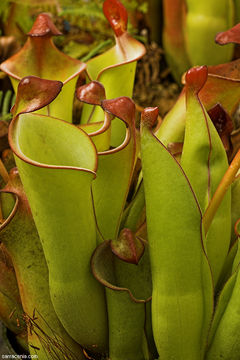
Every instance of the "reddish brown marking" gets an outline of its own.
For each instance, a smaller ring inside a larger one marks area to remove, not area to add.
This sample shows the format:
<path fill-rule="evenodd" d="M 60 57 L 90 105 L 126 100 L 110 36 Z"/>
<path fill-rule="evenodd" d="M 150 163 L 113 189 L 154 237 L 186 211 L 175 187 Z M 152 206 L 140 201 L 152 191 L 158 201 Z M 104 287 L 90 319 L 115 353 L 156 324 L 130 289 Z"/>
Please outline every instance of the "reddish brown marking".
<path fill-rule="evenodd" d="M 183 143 L 181 142 L 172 142 L 167 145 L 167 148 L 171 153 L 174 157 L 176 157 L 182 154 L 183 147 Z"/>
<path fill-rule="evenodd" d="M 14 115 L 22 113 L 35 111 L 47 105 L 55 99 L 62 89 L 63 83 L 59 81 L 49 80 L 39 78 L 35 76 L 28 76 L 23 78 L 18 85 L 18 89 L 15 104 L 11 110 Z"/>
<path fill-rule="evenodd" d="M 101 105 L 101 101 L 105 99 L 105 97 L 106 99 L 104 86 L 99 82 L 97 81 L 93 81 L 89 83 L 77 88 L 76 93 L 76 97 L 81 101 L 89 104 L 96 105 Z"/>
<path fill-rule="evenodd" d="M 149 108 L 145 108 L 141 114 L 141 121 L 144 126 L 146 126 L 151 129 L 157 122 L 158 118 L 158 114 L 159 112 L 158 107 L 147 107 Z"/>
<path fill-rule="evenodd" d="M 233 129 L 233 123 L 229 115 L 225 110 L 220 104 L 216 104 L 215 106 L 208 111 L 208 113 L 212 121 L 218 132 L 219 136 L 220 136 L 224 146 L 225 150 L 230 150 L 230 134 L 232 133 Z"/>
<path fill-rule="evenodd" d="M 105 0 L 104 4 L 103 5 L 103 10 L 104 14 L 111 26 L 114 31 L 116 36 L 118 37 L 122 35 L 127 29 L 128 15 L 126 9 L 119 0 Z"/>
<path fill-rule="evenodd" d="M 103 100 L 102 102 L 102 106 L 103 110 L 108 112 L 117 117 L 125 122 L 130 126 L 134 125 L 135 120 L 135 116 L 136 108 L 134 103 L 130 98 L 126 97 L 120 97 L 115 99 L 107 100 Z"/>
<path fill-rule="evenodd" d="M 120 259 L 126 262 L 137 265 L 139 262 L 144 252 L 145 247 L 141 240 L 139 240 L 131 230 L 127 228 L 125 228 L 121 230 L 119 237 L 117 240 L 111 240 L 110 242 L 110 246 L 113 253 Z"/>
<path fill-rule="evenodd" d="M 48 14 L 44 13 L 38 15 L 30 31 L 27 35 L 31 37 L 37 37 L 49 35 L 50 36 L 55 36 L 62 35 L 62 34 L 56 27 L 53 23 L 50 16 Z"/>
<path fill-rule="evenodd" d="M 240 44 L 240 23 L 230 29 L 226 31 L 218 33 L 216 36 L 215 40 L 217 44 L 222 45 L 228 44 L 231 43 Z"/>
<path fill-rule="evenodd" d="M 240 220 L 240 219 L 238 219 L 235 224 L 234 229 L 235 233 L 237 236 L 238 238 L 240 236 L 239 229 L 238 231 Z"/>

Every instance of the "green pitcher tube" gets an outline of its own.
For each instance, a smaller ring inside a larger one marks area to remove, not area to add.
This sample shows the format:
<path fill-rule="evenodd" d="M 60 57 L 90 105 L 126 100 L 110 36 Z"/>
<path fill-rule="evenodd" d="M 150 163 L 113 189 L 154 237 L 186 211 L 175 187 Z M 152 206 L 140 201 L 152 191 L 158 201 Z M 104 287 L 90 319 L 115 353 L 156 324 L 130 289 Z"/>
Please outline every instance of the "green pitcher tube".
<path fill-rule="evenodd" d="M 24 318 L 26 322 L 28 331 L 28 336 L 29 350 L 32 355 L 37 354 L 41 360 L 49 360 L 49 354 L 57 354 L 59 359 L 63 360 L 68 352 L 75 359 L 82 359 L 83 355 L 81 347 L 71 339 L 64 329 L 55 312 L 52 305 L 49 292 L 48 273 L 47 265 L 37 231 L 32 218 L 31 212 L 16 169 L 13 169 L 10 175 L 10 181 L 1 192 L 1 196 L 4 216 L 6 220 L 1 226 L 1 238 L 12 258 L 17 278 L 22 303 L 25 314 Z M 16 196 L 16 202 L 12 201 Z M 9 208 L 11 211 L 9 215 Z"/>
<path fill-rule="evenodd" d="M 189 182 L 181 167 L 160 141 L 152 134 L 151 129 L 156 119 L 156 108 L 145 109 L 142 116 L 141 143 L 141 150 L 143 169 L 143 176 L 146 204 L 146 213 L 153 287 L 152 300 L 152 310 L 153 332 L 156 345 L 161 360 L 177 359 L 182 360 L 203 360 L 207 341 L 207 337 L 213 310 L 213 294 L 211 273 L 204 249 L 202 227 L 201 212 Z"/>
<path fill-rule="evenodd" d="M 173 75 L 177 82 L 181 84 L 181 78 L 183 74 L 191 65 L 186 49 L 184 34 L 184 26 L 186 7 L 184 0 L 163 0 L 163 19 L 164 23 L 163 32 L 163 44 L 164 50 L 166 54 L 166 59 L 169 65 Z"/>
<path fill-rule="evenodd" d="M 151 278 L 149 282 L 149 263 L 146 258 L 141 259 L 138 265 L 129 264 L 117 257 L 112 250 L 110 241 L 105 241 L 98 246 L 93 255 L 91 264 L 93 273 L 95 277 L 106 289 L 106 294 L 108 311 L 109 333 L 109 358 L 112 360 L 144 360 L 144 357 L 142 345 L 144 333 L 145 317 L 145 302 L 150 301 L 151 289 Z M 119 244 L 124 236 L 115 241 Z M 125 247 L 126 243 L 123 242 L 120 251 Z M 143 261 L 140 265 L 142 259 Z"/>
<path fill-rule="evenodd" d="M 64 327 L 73 338 L 83 346 L 97 352 L 105 352 L 107 348 L 107 321 L 104 291 L 93 277 L 90 271 L 90 258 L 96 246 L 96 227 L 92 201 L 91 184 L 94 177 L 97 163 L 96 149 L 87 134 L 67 122 L 37 114 L 23 114 L 13 120 L 10 132 L 10 140 L 15 156 L 16 161 L 33 214 L 43 247 L 49 270 L 49 282 L 51 298 L 54 308 Z M 72 148 L 76 149 L 73 153 Z"/>
<path fill-rule="evenodd" d="M 215 44 L 215 37 L 218 33 L 226 30 L 232 27 L 234 23 L 234 7 L 233 0 L 223 0 L 219 1 L 213 0 L 204 0 L 200 1 L 190 0 L 185 0 L 187 7 L 186 19 L 185 40 L 187 52 L 192 66 L 199 65 L 216 65 L 230 61 L 233 55 L 233 45 L 229 45 L 221 47 Z"/>

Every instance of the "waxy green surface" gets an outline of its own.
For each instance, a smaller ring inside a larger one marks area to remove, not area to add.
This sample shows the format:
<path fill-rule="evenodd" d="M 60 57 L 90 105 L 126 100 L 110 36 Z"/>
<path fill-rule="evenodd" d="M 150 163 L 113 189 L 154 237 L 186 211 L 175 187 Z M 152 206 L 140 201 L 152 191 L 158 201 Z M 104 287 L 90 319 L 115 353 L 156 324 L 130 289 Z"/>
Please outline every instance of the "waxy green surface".
<path fill-rule="evenodd" d="M 101 105 L 101 111 L 104 111 L 104 122 L 83 124 L 79 126 L 86 131 L 92 139 L 96 146 L 98 151 L 98 166 L 97 177 L 93 183 L 93 196 L 97 222 L 101 234 L 104 239 L 116 239 L 118 236 L 118 232 L 122 218 L 133 174 L 137 153 L 137 140 L 135 126 L 135 106 L 131 99 L 126 97 L 121 97 L 109 100 L 102 100 L 104 91 L 103 86 L 99 83 L 94 81 L 77 89 L 77 95 L 78 99 L 92 105 Z M 124 138 L 122 143 L 117 148 L 110 148 L 110 137 L 112 129 L 112 122 L 118 120 L 124 128 Z"/>
<path fill-rule="evenodd" d="M 226 282 L 228 281 L 232 274 L 233 270 L 233 264 L 236 258 L 236 256 L 238 249 L 238 239 L 236 239 L 232 244 L 230 248 L 224 263 L 219 279 L 219 281 L 216 288 L 216 292 L 219 293 L 223 288 Z"/>
<path fill-rule="evenodd" d="M 125 148 L 114 153 L 104 153 L 99 155 L 99 163 L 97 177 L 93 184 L 93 195 L 96 214 L 98 225 L 101 233 L 105 239 L 113 239 L 117 236 L 120 225 L 121 218 L 124 208 L 130 184 L 132 169 L 131 159 L 133 152 L 133 148 L 130 142 Z"/>
<path fill-rule="evenodd" d="M 198 96 L 199 91 L 204 85 L 207 78 L 207 67 L 194 68 L 187 73 L 186 78 L 187 82 L 186 95 L 186 124 L 184 142 L 181 160 L 181 164 L 189 180 L 198 200 L 202 212 L 204 213 L 215 191 L 228 167 L 228 162 L 226 153 L 220 138 L 214 126 Z M 229 190 L 223 200 L 214 218 L 206 237 L 206 249 L 212 271 L 214 282 L 216 285 L 230 246 L 231 220 L 231 194 Z"/>
<path fill-rule="evenodd" d="M 104 110 L 121 119 L 125 129 L 125 139 L 123 144 L 116 148 L 105 152 L 98 153 L 98 165 L 97 176 L 93 183 L 93 196 L 98 226 L 101 233 L 104 239 L 116 239 L 118 235 L 121 219 L 125 205 L 130 186 L 136 159 L 136 145 L 135 122 L 135 106 L 131 99 L 124 97 L 104 101 L 103 106 Z"/>
<path fill-rule="evenodd" d="M 76 91 L 76 96 L 78 100 L 88 105 L 91 110 L 91 114 L 94 114 L 96 107 L 100 107 L 102 113 L 100 117 L 101 119 L 103 116 L 103 121 L 93 122 L 88 122 L 77 125 L 86 132 L 91 138 L 95 145 L 98 152 L 108 151 L 110 147 L 111 133 L 111 122 L 113 119 L 112 115 L 103 111 L 101 107 L 102 101 L 106 99 L 104 86 L 99 82 L 95 81 L 91 81 L 91 82 L 77 88 Z"/>
<path fill-rule="evenodd" d="M 181 82 L 181 78 L 183 74 L 191 65 L 188 55 L 186 51 L 184 32 L 185 3 L 184 0 L 163 0 L 163 19 L 164 23 L 163 32 L 163 46 L 165 53 L 166 59 L 171 69 L 172 74 L 179 84 Z"/>
<path fill-rule="evenodd" d="M 200 100 L 203 104 L 207 111 L 209 110 L 219 102 L 226 112 L 232 115 L 236 109 L 239 102 L 240 90 L 240 82 L 239 84 L 240 75 L 239 71 L 240 67 L 240 62 L 232 63 L 225 64 L 219 68 L 218 66 L 209 68 L 208 78 L 203 88 L 200 90 L 199 95 Z M 161 125 L 155 134 L 165 146 L 172 142 L 183 142 L 184 136 L 186 117 L 186 103 L 185 99 L 186 93 L 186 88 L 184 87 L 177 101 L 173 107 L 165 117 Z"/>
<path fill-rule="evenodd" d="M 102 121 L 103 122 L 83 124 L 78 127 L 82 129 L 83 130 L 90 136 L 92 140 L 95 145 L 98 152 L 101 152 L 109 150 L 110 144 L 111 130 L 110 128 L 105 131 L 102 132 L 101 129 L 103 128 L 104 122 Z M 96 133 L 96 132 L 101 132 L 97 134 Z"/>
<path fill-rule="evenodd" d="M 89 137 L 81 130 L 66 122 L 45 116 L 29 114 L 23 114 L 13 121 L 10 131 L 10 141 L 23 184 L 29 201 L 42 244 L 49 271 L 49 282 L 51 299 L 55 310 L 61 322 L 70 335 L 80 344 L 95 351 L 105 352 L 107 348 L 107 320 L 104 291 L 92 276 L 90 268 L 90 258 L 96 246 L 96 232 L 91 190 L 91 185 L 94 178 L 97 165 L 97 156 L 96 149 Z"/>
<path fill-rule="evenodd" d="M 129 264 L 116 257 L 111 250 L 110 242 L 105 241 L 95 250 L 92 260 L 92 265 L 93 273 L 96 278 L 106 289 L 106 294 L 108 311 L 109 333 L 109 356 L 111 360 L 141 360 L 145 359 L 143 353 L 143 338 L 145 330 L 145 323 L 146 319 L 145 308 L 145 302 L 149 302 L 151 295 L 151 276 L 148 255 L 146 251 L 137 266 L 133 264 Z M 119 237 L 118 241 L 122 241 Z"/>
<path fill-rule="evenodd" d="M 163 33 L 163 43 L 166 59 L 176 80 L 180 83 L 183 73 L 192 66 L 209 65 L 214 65 L 226 63 L 232 59 L 234 49 L 232 44 L 223 47 L 218 45 L 215 41 L 216 36 L 220 33 L 231 28 L 238 17 L 238 13 L 239 9 L 238 0 L 224 0 L 217 2 L 214 0 L 204 0 L 196 2 L 195 0 L 165 0 L 163 3 L 164 16 L 163 17 L 164 24 Z"/>
<path fill-rule="evenodd" d="M 132 97 L 133 88 L 135 76 L 136 60 L 134 63 L 124 64 L 116 64 L 120 67 L 114 67 L 104 71 L 102 75 L 97 77 L 96 79 L 101 82 L 104 86 L 106 90 L 106 95 L 108 99 L 115 98 L 121 96 L 127 96 Z M 111 141 L 111 146 L 118 146 L 124 139 L 124 126 L 120 120 L 116 119 L 112 122 Z M 98 106 L 94 111 L 93 116 L 92 114 L 89 122 L 102 121 L 103 115 L 101 110 Z M 91 109 L 88 105 L 84 105 L 82 117 L 81 122 L 88 121 Z M 109 54 L 110 59 L 112 59 L 112 53 Z M 102 58 L 104 66 L 105 68 L 105 60 Z M 94 78 L 92 77 L 89 79 L 94 80 Z"/>
<path fill-rule="evenodd" d="M 144 187 L 143 181 L 141 181 L 138 188 L 136 193 L 133 198 L 130 204 L 129 203 L 129 208 L 126 209 L 127 215 L 123 214 L 126 216 L 124 220 L 124 227 L 128 228 L 135 232 L 136 231 L 140 221 L 141 221 L 143 216 L 145 204 Z"/>
<path fill-rule="evenodd" d="M 110 49 L 106 52 L 92 59 L 87 62 L 87 72 L 89 81 L 94 80 L 100 81 L 104 85 L 107 99 L 116 98 L 122 96 L 132 96 L 137 60 L 141 58 L 146 52 L 145 47 L 138 41 L 128 34 L 127 29 L 127 11 L 119 1 L 105 0 L 103 7 L 103 11 L 115 33 L 115 46 Z M 116 147 L 124 140 L 125 132 L 124 125 L 117 119 L 115 119 L 112 124 L 111 139 L 111 145 Z M 101 121 L 103 115 L 101 109 L 97 107 L 91 115 L 92 108 L 89 105 L 85 104 L 83 110 L 81 121 L 83 123 Z"/>
<path fill-rule="evenodd" d="M 153 333 L 159 355 L 162 360 L 178 359 L 183 360 L 203 359 L 213 310 L 213 289 L 210 268 L 203 247 L 202 219 L 200 207 L 185 175 L 181 167 L 162 144 L 143 123 L 141 137 L 141 151 L 143 170 L 143 176 L 146 204 L 146 212 L 148 227 L 148 234 L 153 286 L 152 301 Z"/>
<path fill-rule="evenodd" d="M 37 354 L 41 360 L 50 360 L 52 355 L 57 355 L 59 359 L 64 360 L 66 352 L 74 359 L 83 359 L 82 348 L 73 341 L 64 329 L 57 316 L 52 305 L 49 292 L 48 269 L 39 238 L 21 183 L 17 174 L 13 174 L 13 178 L 1 192 L 2 205 L 5 221 L 1 227 L 1 238 L 12 258 L 16 274 L 21 300 L 28 327 L 28 336 L 29 350 L 32 355 Z M 16 202 L 12 201 L 14 198 Z"/>
<path fill-rule="evenodd" d="M 239 261 L 238 257 L 238 265 L 233 274 L 226 284 L 221 293 L 218 302 L 213 323 L 212 334 L 212 340 L 209 351 L 206 358 L 208 360 L 218 360 L 222 359 L 231 360 L 238 360 L 240 351 L 239 336 L 240 338 L 240 315 L 239 311 L 240 303 L 240 282 Z"/>
<path fill-rule="evenodd" d="M 235 7 L 235 11 L 236 21 L 238 24 L 240 21 L 240 4 L 239 0 L 234 0 Z"/>
<path fill-rule="evenodd" d="M 217 2 L 214 0 L 204 0 L 197 2 L 194 0 L 185 0 L 187 7 L 185 37 L 187 53 L 191 62 L 192 66 L 204 64 L 207 65 L 215 65 L 227 62 L 231 60 L 233 53 L 233 46 L 230 45 L 223 47 L 218 46 L 215 42 L 215 36 L 220 32 L 228 29 L 233 26 L 234 16 L 234 5 L 233 0 L 222 0 Z"/>
<path fill-rule="evenodd" d="M 234 272 L 229 275 L 231 275 L 224 285 L 223 289 L 221 291 L 218 296 L 217 301 L 216 307 L 209 335 L 208 344 L 209 348 L 211 348 L 212 343 L 220 322 L 228 305 L 230 299 L 232 295 L 234 287 L 236 283 L 237 273 L 235 270 Z"/>

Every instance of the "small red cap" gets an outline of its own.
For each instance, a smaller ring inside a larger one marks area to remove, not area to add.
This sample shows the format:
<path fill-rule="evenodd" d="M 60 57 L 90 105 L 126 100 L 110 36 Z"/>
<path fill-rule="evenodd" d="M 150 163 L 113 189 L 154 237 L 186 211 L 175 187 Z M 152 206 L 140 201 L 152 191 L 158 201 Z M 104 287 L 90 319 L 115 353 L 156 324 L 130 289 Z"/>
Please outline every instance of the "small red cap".
<path fill-rule="evenodd" d="M 46 13 L 42 13 L 38 15 L 30 31 L 27 36 L 34 37 L 51 36 L 55 36 L 62 35 L 62 34 L 56 27 L 52 21 L 51 17 Z"/>
<path fill-rule="evenodd" d="M 106 99 L 104 86 L 99 82 L 97 81 L 93 81 L 89 83 L 79 87 L 76 91 L 76 95 L 79 100 L 86 103 L 94 105 L 101 105 L 102 100 Z"/>
<path fill-rule="evenodd" d="M 103 110 L 117 117 L 122 120 L 130 126 L 134 125 L 135 119 L 135 105 L 133 101 L 128 97 L 121 97 L 117 98 L 108 100 L 103 100 L 102 102 L 102 106 Z"/>
<path fill-rule="evenodd" d="M 159 112 L 158 107 L 148 107 L 143 110 L 141 114 L 141 121 L 144 126 L 146 126 L 151 129 L 157 122 L 157 120 Z"/>
<path fill-rule="evenodd" d="M 191 88 L 197 93 L 201 90 L 205 83 L 206 83 L 208 74 L 208 70 L 207 66 L 201 66 L 199 67 L 194 67 L 189 70 L 188 71 L 186 74 L 185 79 L 187 87 Z"/>

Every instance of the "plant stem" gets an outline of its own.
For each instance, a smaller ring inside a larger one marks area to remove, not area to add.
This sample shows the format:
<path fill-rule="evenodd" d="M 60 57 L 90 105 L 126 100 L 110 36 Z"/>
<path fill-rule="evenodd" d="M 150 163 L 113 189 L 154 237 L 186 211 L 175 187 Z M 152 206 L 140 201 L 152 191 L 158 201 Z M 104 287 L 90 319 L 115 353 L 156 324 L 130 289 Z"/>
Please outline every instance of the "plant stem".
<path fill-rule="evenodd" d="M 10 109 L 11 100 L 12 92 L 11 90 L 7 90 L 6 94 L 4 96 L 2 107 L 2 116 L 4 116 L 9 113 Z"/>
<path fill-rule="evenodd" d="M 9 179 L 9 175 L 0 157 L 0 175 L 5 183 L 8 183 Z M 3 212 L 2 214 L 1 200 L 0 203 L 0 223 L 1 225 L 4 221 Z"/>
<path fill-rule="evenodd" d="M 1 225 L 4 221 L 2 210 L 1 201 L 0 203 L 0 223 Z"/>
<path fill-rule="evenodd" d="M 9 179 L 9 175 L 0 157 L 0 175 L 5 183 L 8 183 Z"/>
<path fill-rule="evenodd" d="M 1 110 L 1 106 L 3 97 L 3 92 L 1 89 L 0 94 L 0 108 Z"/>
<path fill-rule="evenodd" d="M 208 231 L 214 217 L 227 191 L 235 179 L 237 173 L 240 167 L 240 150 L 238 150 L 238 151 L 231 163 L 227 171 L 223 177 L 214 194 L 203 216 L 203 223 L 205 231 L 206 235 Z"/>

